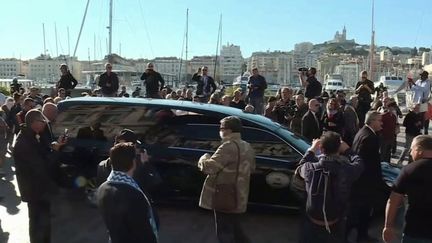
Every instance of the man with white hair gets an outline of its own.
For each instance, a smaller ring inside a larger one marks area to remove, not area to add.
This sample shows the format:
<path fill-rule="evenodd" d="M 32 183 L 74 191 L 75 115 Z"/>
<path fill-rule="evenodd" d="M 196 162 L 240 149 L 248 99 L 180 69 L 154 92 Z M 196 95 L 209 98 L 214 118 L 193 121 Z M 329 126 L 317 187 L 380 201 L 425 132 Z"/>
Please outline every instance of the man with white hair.
<path fill-rule="evenodd" d="M 164 86 L 164 80 L 159 72 L 154 71 L 154 64 L 150 62 L 150 63 L 147 64 L 147 68 L 141 77 L 141 80 L 143 80 L 146 87 L 146 98 L 161 98 L 159 94 L 159 93 L 162 89 Z"/>

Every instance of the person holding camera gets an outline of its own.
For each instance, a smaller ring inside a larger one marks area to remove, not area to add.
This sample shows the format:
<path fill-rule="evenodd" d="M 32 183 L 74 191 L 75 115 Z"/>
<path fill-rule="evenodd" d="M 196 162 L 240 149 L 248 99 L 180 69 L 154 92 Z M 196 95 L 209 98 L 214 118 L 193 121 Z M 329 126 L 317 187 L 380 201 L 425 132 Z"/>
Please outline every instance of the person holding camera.
<path fill-rule="evenodd" d="M 364 125 L 365 117 L 366 114 L 371 108 L 372 97 L 371 96 L 375 91 L 374 85 L 372 81 L 368 79 L 367 74 L 368 76 L 367 71 L 362 71 L 361 74 L 361 79 L 356 85 L 355 92 L 358 96 L 358 107 L 357 111 L 359 120 L 359 127 L 362 127 Z"/>
<path fill-rule="evenodd" d="M 308 69 L 306 68 L 300 68 L 299 71 L 299 75 L 301 86 L 305 88 L 304 96 L 309 100 L 319 97 L 322 91 L 322 84 L 317 80 L 316 75 L 317 70 L 313 67 L 312 67 Z"/>
<path fill-rule="evenodd" d="M 160 90 L 164 87 L 165 82 L 160 73 L 155 71 L 154 68 L 154 64 L 152 63 L 147 63 L 147 68 L 141 77 L 141 80 L 145 80 L 144 81 L 146 88 L 146 98 L 157 98 L 155 99 L 161 98 L 159 94 Z"/>
<path fill-rule="evenodd" d="M 281 93 L 281 97 L 279 101 L 276 104 L 273 110 L 274 115 L 275 114 L 277 122 L 284 125 L 289 126 L 294 115 L 295 102 L 292 98 L 293 92 L 290 88 L 284 87 L 286 88 L 282 88 Z"/>

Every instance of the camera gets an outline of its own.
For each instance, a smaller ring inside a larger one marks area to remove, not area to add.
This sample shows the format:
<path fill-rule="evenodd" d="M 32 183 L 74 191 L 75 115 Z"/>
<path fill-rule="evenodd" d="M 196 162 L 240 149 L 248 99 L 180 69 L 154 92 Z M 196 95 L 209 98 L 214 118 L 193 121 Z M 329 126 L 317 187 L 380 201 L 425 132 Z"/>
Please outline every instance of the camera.
<path fill-rule="evenodd" d="M 308 70 L 308 68 L 304 67 L 302 67 L 297 70 L 300 72 L 307 72 Z"/>

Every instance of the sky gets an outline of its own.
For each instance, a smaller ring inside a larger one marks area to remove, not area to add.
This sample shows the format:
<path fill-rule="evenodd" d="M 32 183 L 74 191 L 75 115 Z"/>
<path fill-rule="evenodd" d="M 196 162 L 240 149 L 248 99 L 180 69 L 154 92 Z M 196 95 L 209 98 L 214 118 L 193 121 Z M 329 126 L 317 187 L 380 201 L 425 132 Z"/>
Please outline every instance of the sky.
<path fill-rule="evenodd" d="M 114 7 L 113 20 L 113 53 L 120 53 L 120 45 L 122 56 L 130 58 L 150 58 L 166 56 L 181 56 L 186 24 L 186 9 L 189 8 L 189 58 L 196 55 L 214 55 L 216 51 L 220 14 L 222 17 L 222 44 L 231 43 L 240 46 L 244 57 L 248 57 L 255 51 L 279 50 L 291 51 L 296 43 L 308 41 L 316 44 L 331 40 L 337 30 L 341 31 L 345 24 L 348 39 L 355 39 L 357 43 L 370 44 L 371 22 L 371 0 L 226 0 L 113 0 Z M 87 0 L 2 0 L 2 13 L 0 17 L 0 57 L 7 58 L 12 57 L 26 59 L 33 58 L 43 53 L 44 48 L 42 24 L 45 24 L 46 50 L 52 56 L 57 56 L 57 48 L 59 54 L 69 54 L 67 30 L 69 27 L 70 54 L 73 55 Z M 375 0 L 375 18 L 376 44 L 381 46 L 432 47 L 432 15 L 430 0 Z M 100 59 L 107 54 L 109 7 L 109 0 L 90 0 L 88 12 L 76 54 L 80 60 Z M 56 49 L 55 24 L 57 28 L 58 44 Z"/>

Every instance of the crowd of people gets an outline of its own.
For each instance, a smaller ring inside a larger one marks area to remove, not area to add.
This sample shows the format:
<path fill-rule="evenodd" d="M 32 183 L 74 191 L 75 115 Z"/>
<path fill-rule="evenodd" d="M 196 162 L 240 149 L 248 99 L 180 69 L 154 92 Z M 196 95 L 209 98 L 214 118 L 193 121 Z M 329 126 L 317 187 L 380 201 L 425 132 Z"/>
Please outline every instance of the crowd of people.
<path fill-rule="evenodd" d="M 252 71 L 247 90 L 235 89 L 232 96 L 218 91 L 214 79 L 208 75 L 208 68 L 203 66 L 191 79 L 198 84 L 196 91 L 187 88 L 174 91 L 164 86 L 163 78 L 150 62 L 141 77 L 146 87 L 146 98 L 184 100 L 228 106 L 266 117 L 287 127 L 312 143 L 299 164 L 295 177 L 303 186 L 304 206 L 300 242 L 346 242 L 354 229 L 357 233 L 357 242 L 379 242 L 368 233 L 372 215 L 381 191 L 386 186 L 382 178 L 381 161 L 389 162 L 396 153 L 396 140 L 401 125 L 405 127 L 406 139 L 405 149 L 399 158 L 398 165 L 403 168 L 393 187 L 387 206 L 383 236 L 384 242 L 391 242 L 396 238 L 395 223 L 398 209 L 408 201 L 403 242 L 432 242 L 432 236 L 427 223 L 432 213 L 432 199 L 428 190 L 432 184 L 432 137 L 428 136 L 429 115 L 428 106 L 431 85 L 426 71 L 422 72 L 418 81 L 407 80 L 406 87 L 413 91 L 414 104 L 400 125 L 402 114 L 395 100 L 390 97 L 384 87 L 375 88 L 364 70 L 352 96 L 348 98 L 344 92 L 327 93 L 322 91 L 321 83 L 316 78 L 316 69 L 301 70 L 299 74 L 302 91 L 284 87 L 274 96 L 266 98 L 267 83 L 256 67 Z M 17 179 L 22 201 L 29 203 L 29 229 L 31 242 L 50 242 L 50 218 L 51 198 L 57 189 L 52 175 L 58 162 L 59 151 L 68 141 L 66 133 L 56 139 L 51 128 L 57 117 L 57 103 L 69 97 L 77 82 L 68 69 L 67 65 L 60 65 L 61 77 L 57 85 L 55 95 L 41 95 L 39 88 L 33 87 L 26 91 L 15 80 L 11 86 L 12 97 L 6 97 L 1 107 L 0 126 L 0 168 L 8 150 L 13 154 Z M 101 162 L 98 169 L 99 188 L 97 193 L 98 205 L 113 243 L 128 242 L 159 242 L 159 220 L 149 198 L 146 182 L 140 179 L 148 157 L 146 151 L 138 149 L 139 140 L 133 131 L 124 129 L 116 138 L 107 160 Z M 243 229 L 241 217 L 247 210 L 250 177 L 255 169 L 255 155 L 252 147 L 241 138 L 242 125 L 239 117 L 226 117 L 220 121 L 220 135 L 222 142 L 214 154 L 204 154 L 197 162 L 197 167 L 207 176 L 202 189 L 199 206 L 214 211 L 217 237 L 220 242 L 252 242 Z M 130 97 L 124 86 L 119 86 L 119 78 L 112 70 L 112 64 L 106 63 L 106 72 L 99 77 L 99 89 L 81 95 L 112 97 Z M 140 90 L 135 90 L 131 97 L 139 97 Z M 408 153 L 409 157 L 407 166 L 405 160 Z"/>

